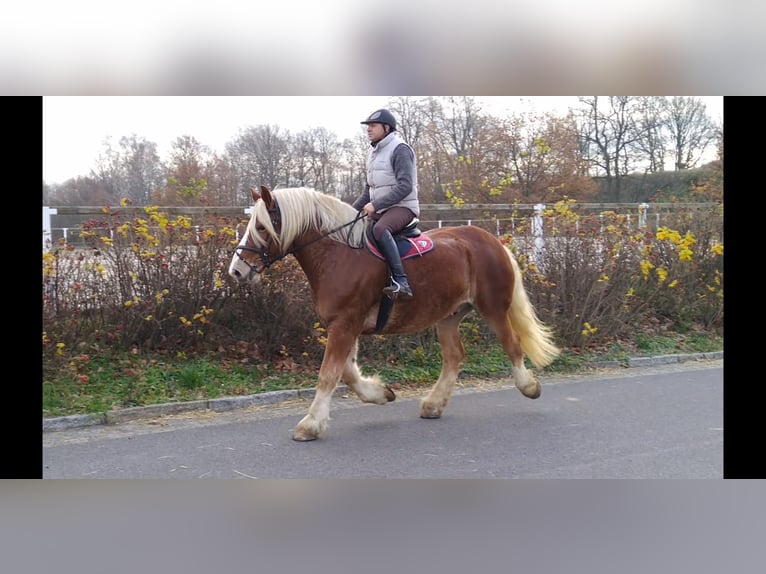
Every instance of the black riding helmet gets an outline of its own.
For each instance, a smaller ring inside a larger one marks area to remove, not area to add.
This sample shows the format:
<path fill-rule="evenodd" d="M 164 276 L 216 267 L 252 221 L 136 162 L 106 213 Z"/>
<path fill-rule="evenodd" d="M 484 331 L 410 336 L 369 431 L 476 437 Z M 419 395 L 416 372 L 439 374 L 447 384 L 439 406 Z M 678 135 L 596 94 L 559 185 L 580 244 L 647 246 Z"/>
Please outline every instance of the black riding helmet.
<path fill-rule="evenodd" d="M 386 109 L 380 109 L 375 111 L 365 120 L 359 123 L 364 124 L 380 123 L 389 125 L 392 131 L 396 131 L 396 121 L 394 117 L 391 112 Z"/>

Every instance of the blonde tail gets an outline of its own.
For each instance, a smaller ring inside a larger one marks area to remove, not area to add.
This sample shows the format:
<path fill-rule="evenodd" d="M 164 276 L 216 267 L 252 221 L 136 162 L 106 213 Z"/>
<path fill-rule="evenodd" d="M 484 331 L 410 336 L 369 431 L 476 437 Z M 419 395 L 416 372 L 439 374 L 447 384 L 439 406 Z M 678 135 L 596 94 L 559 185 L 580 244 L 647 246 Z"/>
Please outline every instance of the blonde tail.
<path fill-rule="evenodd" d="M 513 328 L 519 336 L 522 349 L 536 367 L 541 368 L 547 366 L 560 354 L 560 349 L 554 344 L 552 330 L 540 321 L 529 299 L 522 282 L 522 276 L 518 263 L 510 250 L 505 248 L 511 261 L 515 278 L 511 304 L 508 314 L 509 319 Z"/>

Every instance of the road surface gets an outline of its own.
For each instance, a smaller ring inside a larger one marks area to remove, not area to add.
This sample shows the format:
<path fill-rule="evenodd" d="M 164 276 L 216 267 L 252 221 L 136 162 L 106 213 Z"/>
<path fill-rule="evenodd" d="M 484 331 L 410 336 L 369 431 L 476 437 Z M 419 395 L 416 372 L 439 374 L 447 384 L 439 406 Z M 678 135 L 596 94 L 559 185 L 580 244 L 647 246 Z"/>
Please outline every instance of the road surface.
<path fill-rule="evenodd" d="M 713 478 L 723 478 L 723 359 L 627 369 L 615 369 L 568 377 L 539 377 L 544 390 L 538 400 L 527 399 L 512 386 L 512 379 L 491 382 L 477 388 L 457 388 L 441 420 L 419 419 L 419 401 L 424 393 L 400 395 L 395 402 L 383 406 L 362 404 L 353 396 L 333 399 L 329 432 L 325 437 L 307 444 L 292 441 L 292 429 L 308 410 L 308 399 L 218 413 L 206 411 L 106 426 L 94 426 L 43 433 L 43 478 L 175 478 L 326 479 L 349 478 Z"/>

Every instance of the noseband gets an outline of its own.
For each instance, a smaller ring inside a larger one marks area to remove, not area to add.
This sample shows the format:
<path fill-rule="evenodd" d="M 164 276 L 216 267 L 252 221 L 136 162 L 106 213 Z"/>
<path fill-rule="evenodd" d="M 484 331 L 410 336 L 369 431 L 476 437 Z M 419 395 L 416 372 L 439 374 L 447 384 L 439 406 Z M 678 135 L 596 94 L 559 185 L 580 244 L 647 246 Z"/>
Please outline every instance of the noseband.
<path fill-rule="evenodd" d="M 235 249 L 235 253 L 238 258 L 250 268 L 247 280 L 250 281 L 257 275 L 278 261 L 317 241 L 318 241 L 346 227 L 354 224 L 365 216 L 364 211 L 359 211 L 353 220 L 329 231 L 306 243 L 292 248 L 276 257 L 272 258 L 269 254 L 269 249 L 273 240 L 270 234 L 263 248 L 252 247 L 245 245 L 239 246 Z M 277 233 L 281 233 L 281 212 L 278 204 L 275 198 L 272 208 L 267 208 L 273 226 Z M 243 258 L 240 251 L 250 251 L 258 254 L 260 261 L 260 265 L 253 265 Z"/>

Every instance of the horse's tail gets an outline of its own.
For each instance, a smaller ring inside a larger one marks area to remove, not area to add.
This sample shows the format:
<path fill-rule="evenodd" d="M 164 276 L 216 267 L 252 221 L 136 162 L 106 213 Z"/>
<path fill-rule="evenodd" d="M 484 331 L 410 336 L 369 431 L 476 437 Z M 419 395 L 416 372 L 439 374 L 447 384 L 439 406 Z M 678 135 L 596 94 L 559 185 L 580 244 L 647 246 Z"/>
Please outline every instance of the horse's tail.
<path fill-rule="evenodd" d="M 540 321 L 529 299 L 522 282 L 522 275 L 518 264 L 510 249 L 505 249 L 511 261 L 514 275 L 514 283 L 511 304 L 508 314 L 509 319 L 513 328 L 520 337 L 520 342 L 523 352 L 527 355 L 534 365 L 540 368 L 547 366 L 560 354 L 560 349 L 554 344 L 552 330 Z"/>

